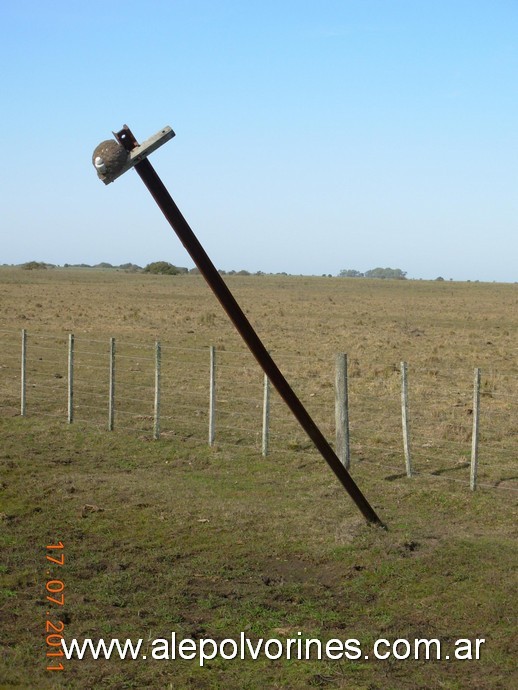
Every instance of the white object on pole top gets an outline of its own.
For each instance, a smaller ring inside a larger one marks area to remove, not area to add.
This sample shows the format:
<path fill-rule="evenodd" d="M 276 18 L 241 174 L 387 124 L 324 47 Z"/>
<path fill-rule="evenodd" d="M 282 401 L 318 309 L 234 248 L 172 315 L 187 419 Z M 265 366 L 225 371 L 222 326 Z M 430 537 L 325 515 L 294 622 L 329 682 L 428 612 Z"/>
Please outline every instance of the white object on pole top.
<path fill-rule="evenodd" d="M 94 165 L 98 173 L 106 173 L 107 169 L 105 164 L 103 158 L 99 156 L 96 156 L 94 160 Z"/>

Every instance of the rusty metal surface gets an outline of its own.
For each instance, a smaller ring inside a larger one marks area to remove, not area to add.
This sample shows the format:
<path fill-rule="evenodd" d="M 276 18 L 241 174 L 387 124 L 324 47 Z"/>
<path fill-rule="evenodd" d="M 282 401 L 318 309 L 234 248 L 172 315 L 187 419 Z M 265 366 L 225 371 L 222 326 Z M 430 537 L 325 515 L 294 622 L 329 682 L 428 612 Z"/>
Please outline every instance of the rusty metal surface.
<path fill-rule="evenodd" d="M 265 373 L 307 434 L 362 513 L 368 522 L 382 526 L 382 522 L 346 469 L 275 363 L 214 265 L 182 214 L 151 164 L 147 158 L 138 163 L 134 167 L 173 229 L 238 331 Z M 115 136 L 129 153 L 138 146 L 137 141 L 126 125 Z"/>

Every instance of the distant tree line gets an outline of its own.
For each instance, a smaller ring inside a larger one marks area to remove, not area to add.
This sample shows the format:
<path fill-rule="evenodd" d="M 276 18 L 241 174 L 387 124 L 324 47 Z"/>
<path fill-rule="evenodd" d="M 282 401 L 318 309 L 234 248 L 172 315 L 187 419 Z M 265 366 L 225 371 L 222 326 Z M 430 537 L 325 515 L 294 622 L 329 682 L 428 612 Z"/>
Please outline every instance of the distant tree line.
<path fill-rule="evenodd" d="M 133 263 L 126 263 L 118 265 L 114 265 L 108 262 L 101 262 L 96 264 L 78 263 L 74 264 L 64 263 L 62 268 L 79 268 L 90 269 L 123 270 L 127 272 L 143 272 L 158 275 L 167 275 L 200 274 L 199 269 L 195 267 L 191 269 L 184 267 L 176 266 L 166 261 L 156 261 L 150 263 L 143 267 Z M 38 261 L 29 261 L 18 266 L 24 270 L 37 270 L 55 268 L 59 268 L 59 265 Z M 227 271 L 219 269 L 219 273 L 223 275 L 236 275 L 243 276 L 258 275 L 256 276 L 267 275 L 263 272 L 259 271 L 252 273 L 246 270 L 233 270 Z M 284 272 L 276 275 L 289 275 Z"/>
<path fill-rule="evenodd" d="M 133 272 L 141 271 L 142 267 L 136 264 L 132 263 L 126 263 L 119 265 L 113 265 L 107 262 L 102 262 L 92 265 L 84 263 L 75 264 L 71 264 L 65 263 L 63 268 L 89 268 L 112 269 L 121 269 L 126 271 Z"/>
<path fill-rule="evenodd" d="M 123 270 L 127 272 L 141 272 L 158 275 L 172 275 L 199 274 L 199 268 L 190 269 L 183 267 L 176 266 L 166 261 L 154 261 L 143 267 L 133 263 L 125 263 L 117 266 L 107 262 L 102 262 L 92 265 L 84 263 L 76 264 L 64 263 L 63 268 L 86 268 Z M 363 273 L 355 269 L 342 269 L 339 273 L 339 277 L 356 278 L 370 278 L 400 280 L 406 279 L 407 272 L 397 268 L 385 268 L 377 267 Z M 39 261 L 30 261 L 20 265 L 23 270 L 37 270 L 55 268 L 60 268 L 57 265 Z M 252 273 L 243 269 L 238 271 L 234 270 L 225 271 L 220 269 L 219 273 L 223 275 L 252 276 L 263 276 L 267 274 L 262 271 Z M 286 272 L 274 274 L 288 276 Z M 440 276 L 437 280 L 444 280 Z"/>
<path fill-rule="evenodd" d="M 340 277 L 359 278 L 394 279 L 397 280 L 402 280 L 406 279 L 407 272 L 397 268 L 386 268 L 376 267 L 378 268 L 371 269 L 363 273 L 354 269 L 342 269 L 339 274 Z"/>

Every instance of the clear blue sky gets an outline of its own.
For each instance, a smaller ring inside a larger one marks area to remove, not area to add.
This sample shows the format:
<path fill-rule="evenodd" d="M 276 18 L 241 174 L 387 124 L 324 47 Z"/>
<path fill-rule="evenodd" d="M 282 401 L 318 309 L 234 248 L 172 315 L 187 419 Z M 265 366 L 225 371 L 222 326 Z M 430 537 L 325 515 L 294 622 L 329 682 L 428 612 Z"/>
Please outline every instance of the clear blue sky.
<path fill-rule="evenodd" d="M 191 261 L 133 170 L 106 188 L 97 178 L 90 157 L 95 146 L 127 122 L 140 141 L 169 124 L 178 136 L 153 155 L 151 161 L 219 269 L 335 275 L 343 268 L 399 267 L 411 277 L 518 281 L 518 0 L 191 0 L 61 1 L 18 0 L 0 5 L 2 163 L 0 175 L 0 263 L 17 263 L 35 259 L 56 263 L 136 262 L 142 265 L 157 259 L 192 268 Z"/>

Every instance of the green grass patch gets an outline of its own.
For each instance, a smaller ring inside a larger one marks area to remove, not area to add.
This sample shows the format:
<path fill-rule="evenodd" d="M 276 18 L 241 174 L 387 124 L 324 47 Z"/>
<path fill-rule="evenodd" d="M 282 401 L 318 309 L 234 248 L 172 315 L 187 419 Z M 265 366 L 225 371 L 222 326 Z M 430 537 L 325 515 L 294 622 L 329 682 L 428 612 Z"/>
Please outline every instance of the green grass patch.
<path fill-rule="evenodd" d="M 33 419 L 0 419 L 2 443 L 0 601 L 3 625 L 0 659 L 0 687 L 53 688 L 294 688 L 511 688 L 515 654 L 511 643 L 516 612 L 514 575 L 516 566 L 512 494 L 492 490 L 472 494 L 463 486 L 424 478 L 386 481 L 375 466 L 362 463 L 353 474 L 388 526 L 388 532 L 366 525 L 352 503 L 318 456 L 301 466 L 295 455 L 263 458 L 249 449 L 237 447 L 211 449 L 178 442 L 150 440 Z M 377 638 L 439 638 L 447 644 L 458 638 L 486 638 L 480 661 L 366 660 L 213 660 L 200 669 L 195 661 L 65 661 L 66 670 L 58 674 L 45 671 L 46 582 L 50 576 L 65 583 L 65 606 L 52 608 L 50 618 L 64 622 L 66 638 L 168 638 L 173 630 L 178 637 L 236 639 L 242 631 L 252 639 L 302 637 L 322 640 L 358 638 L 366 651 Z M 61 540 L 65 546 L 65 565 L 48 567 L 46 545 Z"/>

